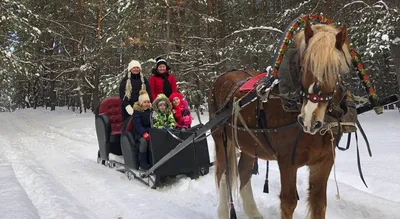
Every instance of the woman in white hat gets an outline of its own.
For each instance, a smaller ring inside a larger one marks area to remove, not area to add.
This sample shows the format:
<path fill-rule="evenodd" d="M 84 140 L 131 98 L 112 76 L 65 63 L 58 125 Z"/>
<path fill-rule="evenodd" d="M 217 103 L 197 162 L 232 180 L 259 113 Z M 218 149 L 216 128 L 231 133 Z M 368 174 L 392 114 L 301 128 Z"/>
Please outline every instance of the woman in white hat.
<path fill-rule="evenodd" d="M 136 60 L 132 60 L 128 65 L 128 72 L 126 76 L 125 75 L 120 84 L 119 90 L 120 98 L 122 102 L 122 110 L 121 108 L 123 122 L 124 120 L 132 115 L 134 111 L 132 106 L 137 100 L 138 102 L 139 94 L 140 90 L 146 90 L 150 97 L 152 97 L 151 92 L 150 86 L 148 80 L 146 79 L 141 71 L 141 64 Z"/>

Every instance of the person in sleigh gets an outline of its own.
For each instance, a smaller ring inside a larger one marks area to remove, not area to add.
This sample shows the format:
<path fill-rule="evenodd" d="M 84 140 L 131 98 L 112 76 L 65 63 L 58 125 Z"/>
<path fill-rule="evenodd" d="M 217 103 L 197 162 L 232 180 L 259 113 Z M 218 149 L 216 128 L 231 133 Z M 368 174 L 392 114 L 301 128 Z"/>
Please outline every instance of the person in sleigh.
<path fill-rule="evenodd" d="M 167 97 L 163 94 L 159 94 L 156 98 L 153 103 L 153 119 L 154 117 L 153 125 L 152 127 L 160 129 L 165 128 L 169 130 L 173 129 L 176 127 L 176 123 L 172 110 L 172 105 Z"/>
<path fill-rule="evenodd" d="M 184 100 L 182 94 L 178 92 L 175 92 L 170 95 L 169 99 L 172 104 L 173 109 L 173 113 L 176 123 L 176 128 L 179 129 L 186 129 L 190 128 L 192 121 L 192 119 L 188 105 L 188 101 Z"/>
<path fill-rule="evenodd" d="M 149 164 L 148 153 L 149 143 L 150 139 L 149 130 L 151 126 L 151 106 L 149 94 L 144 90 L 139 91 L 139 97 L 137 102 L 135 102 L 134 107 L 133 119 L 134 129 L 134 135 L 135 139 L 138 139 L 139 143 L 139 165 L 141 170 L 148 170 L 150 166 Z"/>

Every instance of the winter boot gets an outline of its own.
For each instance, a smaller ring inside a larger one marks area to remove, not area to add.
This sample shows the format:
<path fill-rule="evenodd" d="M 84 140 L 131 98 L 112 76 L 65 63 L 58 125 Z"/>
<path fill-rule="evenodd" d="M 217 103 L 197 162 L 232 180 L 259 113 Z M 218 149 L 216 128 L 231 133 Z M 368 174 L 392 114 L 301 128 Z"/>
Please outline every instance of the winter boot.
<path fill-rule="evenodd" d="M 139 169 L 142 170 L 147 170 L 151 167 L 149 165 L 147 152 L 140 152 L 139 155 L 139 159 L 140 165 Z"/>

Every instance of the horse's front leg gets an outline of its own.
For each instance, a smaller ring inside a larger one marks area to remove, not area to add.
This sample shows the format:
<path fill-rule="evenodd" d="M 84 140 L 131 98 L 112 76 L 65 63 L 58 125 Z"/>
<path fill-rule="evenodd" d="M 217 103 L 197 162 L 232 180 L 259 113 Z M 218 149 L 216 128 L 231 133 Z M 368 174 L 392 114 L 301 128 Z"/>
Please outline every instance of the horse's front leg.
<path fill-rule="evenodd" d="M 255 202 L 254 197 L 252 190 L 251 181 L 252 171 L 254 162 L 254 158 L 242 152 L 241 155 L 239 162 L 238 168 L 240 180 L 240 193 L 243 203 L 243 207 L 246 214 L 249 218 L 254 219 L 261 219 L 263 218 L 258 209 Z"/>
<path fill-rule="evenodd" d="M 333 154 L 328 154 L 317 163 L 309 166 L 310 171 L 309 182 L 309 199 L 308 197 L 309 205 L 309 209 L 310 219 L 325 219 L 326 210 L 327 202 L 326 191 L 327 187 L 327 183 L 333 163 Z"/>
<path fill-rule="evenodd" d="M 292 165 L 291 164 L 289 155 L 284 157 L 278 157 L 278 163 L 280 171 L 281 181 L 281 191 L 280 195 L 281 205 L 281 219 L 293 219 L 293 213 L 297 205 L 297 190 L 296 186 L 297 172 L 297 167 Z"/>

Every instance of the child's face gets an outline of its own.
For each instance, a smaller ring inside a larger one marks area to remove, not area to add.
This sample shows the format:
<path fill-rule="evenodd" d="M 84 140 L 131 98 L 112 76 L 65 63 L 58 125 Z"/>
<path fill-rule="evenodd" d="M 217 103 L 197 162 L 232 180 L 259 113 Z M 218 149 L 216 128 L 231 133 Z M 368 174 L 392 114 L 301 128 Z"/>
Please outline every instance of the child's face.
<path fill-rule="evenodd" d="M 145 100 L 144 102 L 143 100 L 141 107 L 146 110 L 146 109 L 150 108 L 150 101 L 149 100 Z"/>
<path fill-rule="evenodd" d="M 174 106 L 178 106 L 180 103 L 180 99 L 178 97 L 174 97 L 176 98 L 173 98 L 173 102 Z"/>
<path fill-rule="evenodd" d="M 166 108 L 166 105 L 164 104 L 160 104 L 159 103 L 158 108 L 161 112 L 164 112 Z"/>

